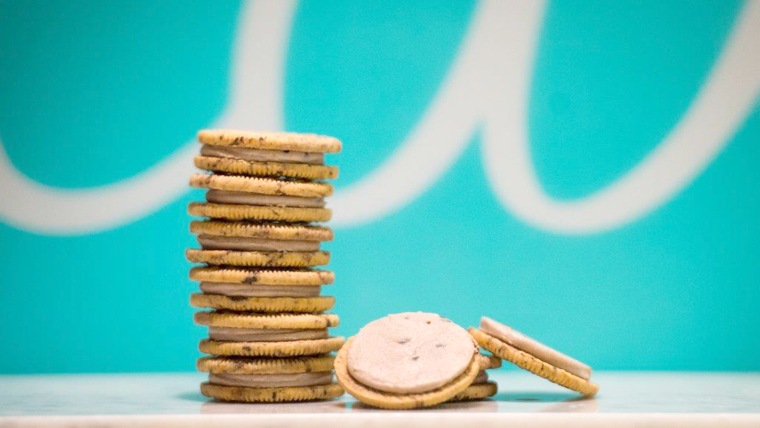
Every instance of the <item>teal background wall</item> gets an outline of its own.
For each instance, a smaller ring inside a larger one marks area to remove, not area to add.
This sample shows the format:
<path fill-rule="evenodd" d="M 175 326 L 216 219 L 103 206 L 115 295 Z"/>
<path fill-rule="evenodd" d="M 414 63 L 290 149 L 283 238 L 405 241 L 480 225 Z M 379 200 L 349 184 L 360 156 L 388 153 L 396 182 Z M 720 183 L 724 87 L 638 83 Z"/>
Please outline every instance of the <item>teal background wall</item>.
<path fill-rule="evenodd" d="M 495 317 L 601 369 L 760 370 L 760 144 L 760 104 L 756 101 L 750 114 L 709 167 L 675 197 L 648 215 L 609 231 L 579 235 L 555 234 L 524 223 L 498 203 L 484 174 L 479 131 L 451 169 L 424 194 L 400 210 L 368 224 L 337 228 L 335 241 L 328 244 L 338 281 L 325 290 L 337 297 L 338 334 L 350 335 L 365 323 L 389 313 L 418 310 L 438 312 L 465 326 L 477 324 L 480 314 Z M 78 189 L 106 186 L 138 174 L 175 152 L 201 128 L 210 125 L 229 99 L 230 58 L 241 6 L 238 2 L 0 1 L 0 140 L 8 158 L 29 179 L 55 188 Z M 616 180 L 654 149 L 688 107 L 721 51 L 743 3 L 734 1 L 658 2 L 565 1 L 547 4 L 530 90 L 529 129 L 533 162 L 546 193 L 561 200 L 581 197 Z M 189 191 L 148 216 L 101 232 L 58 236 L 18 227 L 0 216 L 0 373 L 192 371 L 203 329 L 193 325 L 189 296 L 197 287 L 188 280 L 184 249 L 195 245 L 185 207 L 203 194 Z M 284 105 L 285 129 L 332 134 L 344 140 L 344 152 L 329 159 L 342 168 L 337 191 L 357 182 L 391 156 L 431 102 L 457 54 L 478 3 L 311 1 L 298 5 L 286 55 Z M 18 204 L 25 194 L 15 193 L 1 204 Z"/>

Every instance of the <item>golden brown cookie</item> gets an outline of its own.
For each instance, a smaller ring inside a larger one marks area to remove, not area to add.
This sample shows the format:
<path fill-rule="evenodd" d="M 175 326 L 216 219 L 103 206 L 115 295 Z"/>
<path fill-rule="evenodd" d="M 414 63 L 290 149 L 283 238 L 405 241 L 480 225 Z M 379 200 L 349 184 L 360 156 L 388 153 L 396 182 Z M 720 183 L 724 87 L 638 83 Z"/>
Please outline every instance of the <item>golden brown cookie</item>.
<path fill-rule="evenodd" d="M 598 392 L 599 386 L 593 382 L 583 379 L 564 370 L 553 366 L 494 337 L 478 329 L 472 328 L 467 329 L 480 346 L 497 356 L 550 381 L 564 387 L 575 391 L 587 396 L 593 396 Z"/>
<path fill-rule="evenodd" d="M 333 137 L 314 134 L 277 132 L 250 131 L 225 129 L 205 129 L 198 132 L 198 141 L 204 144 L 224 146 L 252 148 L 263 150 L 286 150 L 304 152 L 334 153 L 341 151 L 341 141 Z"/>
<path fill-rule="evenodd" d="M 335 351 L 341 348 L 345 340 L 343 337 L 330 337 L 325 339 L 301 340 L 278 342 L 244 342 L 218 341 L 207 339 L 202 340 L 199 345 L 199 350 L 204 353 L 221 356 L 260 357 L 271 357 L 275 358 L 305 356 L 312 355 L 319 355 Z"/>
<path fill-rule="evenodd" d="M 211 308 L 219 310 L 240 311 L 246 311 L 264 313 L 319 313 L 331 309 L 334 305 L 335 301 L 334 297 L 329 296 L 307 297 L 245 297 L 195 293 L 191 295 L 191 305 L 195 307 Z"/>
<path fill-rule="evenodd" d="M 334 383 L 326 385 L 322 385 L 301 387 L 277 387 L 255 388 L 217 385 L 211 383 L 205 382 L 201 384 L 201 393 L 208 397 L 224 401 L 247 402 L 296 402 L 305 401 L 324 400 L 338 397 L 344 393 L 343 389 L 339 385 Z"/>
<path fill-rule="evenodd" d="M 213 357 L 204 357 L 197 360 L 196 366 L 199 371 L 215 373 L 248 374 L 289 374 L 313 372 L 325 372 L 333 369 L 334 357 L 329 355 L 319 355 L 321 356 L 286 358 L 261 358 L 255 359 L 247 358 Z"/>
<path fill-rule="evenodd" d="M 199 216 L 219 219 L 236 220 L 266 220 L 290 222 L 321 222 L 330 220 L 332 214 L 330 209 L 322 208 L 283 207 L 273 206 L 259 206 L 228 204 L 202 203 L 190 203 L 188 207 L 189 214 Z"/>
<path fill-rule="evenodd" d="M 255 329 L 292 329 L 296 330 L 305 329 L 322 329 L 330 327 L 336 327 L 339 323 L 339 317 L 334 314 L 252 314 L 243 313 L 211 311 L 213 312 L 198 312 L 194 314 L 194 319 L 197 324 L 213 327 L 221 327 Z"/>
<path fill-rule="evenodd" d="M 283 240 L 312 241 L 329 241 L 333 239 L 333 233 L 331 229 L 327 227 L 303 225 L 239 222 L 217 221 L 210 220 L 206 221 L 192 221 L 190 224 L 191 233 L 207 235 L 231 237 L 241 237 L 262 239 Z"/>
<path fill-rule="evenodd" d="M 278 196 L 289 196 L 311 198 L 319 198 L 328 196 L 332 194 L 333 188 L 330 184 L 318 182 L 287 180 L 278 180 L 273 178 L 210 174 L 197 173 L 191 176 L 189 184 L 193 187 L 226 191 L 243 192 L 263 195 Z"/>
<path fill-rule="evenodd" d="M 243 267 L 308 267 L 328 264 L 330 259 L 330 252 L 320 251 L 311 252 L 281 251 L 269 252 L 249 251 L 211 250 L 195 249 L 187 249 L 186 254 L 188 261 L 196 263 L 205 263 L 211 265 L 240 266 Z"/>
<path fill-rule="evenodd" d="M 189 276 L 193 280 L 199 281 L 228 283 L 251 284 L 280 285 L 284 286 L 309 285 L 317 285 L 332 284 L 334 280 L 334 273 L 330 271 L 301 269 L 252 269 L 217 267 L 197 267 L 191 268 Z"/>
<path fill-rule="evenodd" d="M 314 165 L 294 163 L 275 162 L 267 161 L 267 162 L 206 156 L 196 156 L 194 160 L 195 166 L 201 169 L 217 172 L 240 175 L 279 177 L 279 176 L 297 178 L 311 180 L 334 179 L 338 177 L 338 168 L 334 166 Z"/>

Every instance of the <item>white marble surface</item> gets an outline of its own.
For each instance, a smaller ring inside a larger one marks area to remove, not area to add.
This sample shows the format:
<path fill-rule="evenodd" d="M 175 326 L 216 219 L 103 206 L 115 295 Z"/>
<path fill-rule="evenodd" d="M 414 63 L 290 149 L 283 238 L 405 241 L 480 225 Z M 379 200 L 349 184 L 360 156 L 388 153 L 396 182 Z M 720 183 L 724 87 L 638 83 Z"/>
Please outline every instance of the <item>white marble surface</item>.
<path fill-rule="evenodd" d="M 573 393 L 527 373 L 500 370 L 491 377 L 499 383 L 499 393 L 490 401 L 446 405 L 432 410 L 393 412 L 368 408 L 347 396 L 335 401 L 294 404 L 233 404 L 208 401 L 198 391 L 198 385 L 205 377 L 201 374 L 64 375 L 40 376 L 0 376 L 0 426 L 77 426 L 86 425 L 109 426 L 254 426 L 303 426 L 336 428 L 342 426 L 434 426 L 438 428 L 457 425 L 502 426 L 509 424 L 536 426 L 562 425 L 567 426 L 650 425 L 712 426 L 716 424 L 760 427 L 760 374 L 640 372 L 602 372 L 594 374 L 594 378 L 601 386 L 600 394 L 595 399 L 581 399 Z"/>

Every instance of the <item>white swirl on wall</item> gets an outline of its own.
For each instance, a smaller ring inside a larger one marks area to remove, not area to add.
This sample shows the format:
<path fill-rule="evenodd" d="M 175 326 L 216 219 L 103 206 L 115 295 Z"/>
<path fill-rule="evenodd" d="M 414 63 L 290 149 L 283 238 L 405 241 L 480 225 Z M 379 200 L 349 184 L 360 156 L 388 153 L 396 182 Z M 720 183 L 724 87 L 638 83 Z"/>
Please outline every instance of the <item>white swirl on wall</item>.
<path fill-rule="evenodd" d="M 618 227 L 640 218 L 673 198 L 711 163 L 751 111 L 760 92 L 760 50 L 753 45 L 760 37 L 760 1 L 748 1 L 738 18 L 722 52 L 689 109 L 657 148 L 616 182 L 588 196 L 570 201 L 557 201 L 545 194 L 537 179 L 530 155 L 527 131 L 528 92 L 545 3 L 539 1 L 509 2 L 486 0 L 479 4 L 458 56 L 423 118 L 388 160 L 354 184 L 337 192 L 331 200 L 336 227 L 368 223 L 400 210 L 432 186 L 458 158 L 478 126 L 483 128 L 483 158 L 489 181 L 500 202 L 522 220 L 538 228 L 564 234 L 596 233 Z M 13 202 L 0 205 L 0 218 L 8 224 L 37 233 L 65 235 L 101 231 L 128 223 L 151 213 L 185 193 L 197 144 L 191 141 L 167 159 L 140 174 L 108 186 L 77 190 L 51 188 L 32 181 L 16 170 L 0 146 L 0 199 Z M 230 104 L 212 127 L 281 129 L 284 64 L 296 1 L 256 1 L 244 8 L 233 54 Z"/>
<path fill-rule="evenodd" d="M 0 200 L 12 202 L 0 204 L 0 220 L 15 227 L 36 233 L 54 235 L 72 235 L 99 232 L 130 223 L 154 212 L 188 192 L 188 178 L 194 171 L 193 158 L 198 152 L 199 144 L 190 140 L 170 156 L 142 173 L 110 185 L 83 189 L 61 189 L 43 185 L 28 178 L 14 167 L 0 143 Z M 225 110 L 211 127 L 236 128 L 281 129 L 281 94 L 283 89 L 284 61 L 296 1 L 256 1 L 248 4 L 240 16 L 239 31 L 233 51 L 232 76 L 230 87 L 230 101 Z"/>

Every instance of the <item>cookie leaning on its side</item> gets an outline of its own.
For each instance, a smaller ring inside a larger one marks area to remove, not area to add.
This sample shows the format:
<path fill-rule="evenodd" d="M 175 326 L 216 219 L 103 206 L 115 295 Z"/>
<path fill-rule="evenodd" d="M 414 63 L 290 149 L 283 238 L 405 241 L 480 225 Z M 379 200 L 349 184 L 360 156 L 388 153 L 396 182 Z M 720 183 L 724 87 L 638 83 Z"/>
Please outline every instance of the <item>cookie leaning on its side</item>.
<path fill-rule="evenodd" d="M 484 316 L 481 320 L 480 329 L 471 328 L 468 330 L 480 346 L 497 356 L 550 381 L 589 397 L 593 396 L 599 391 L 599 386 L 590 381 L 591 371 L 590 367 L 535 340 L 507 326 Z"/>

